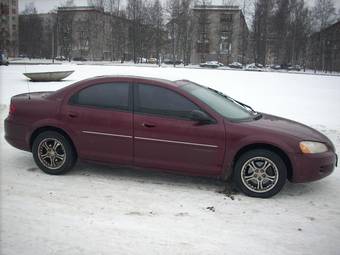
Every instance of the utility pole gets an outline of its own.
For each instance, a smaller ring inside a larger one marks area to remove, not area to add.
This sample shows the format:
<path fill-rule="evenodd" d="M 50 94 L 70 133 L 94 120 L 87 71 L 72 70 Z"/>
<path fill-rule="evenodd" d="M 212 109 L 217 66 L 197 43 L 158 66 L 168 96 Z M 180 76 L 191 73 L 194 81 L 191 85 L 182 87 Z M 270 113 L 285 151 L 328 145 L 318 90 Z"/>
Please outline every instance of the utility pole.
<path fill-rule="evenodd" d="M 173 54 L 172 58 L 174 68 L 176 66 L 175 53 L 175 22 L 173 19 L 172 24 L 172 51 L 173 49 L 172 56 Z"/>
<path fill-rule="evenodd" d="M 54 63 L 55 54 L 54 51 L 54 26 L 53 24 L 52 31 L 52 63 Z"/>
<path fill-rule="evenodd" d="M 245 29 L 247 25 L 246 22 L 245 18 L 246 16 L 246 12 L 245 8 L 246 4 L 246 0 L 244 0 L 243 3 L 243 9 L 244 23 L 242 23 L 242 61 L 241 59 L 242 65 L 246 64 L 244 63 L 245 51 Z"/>

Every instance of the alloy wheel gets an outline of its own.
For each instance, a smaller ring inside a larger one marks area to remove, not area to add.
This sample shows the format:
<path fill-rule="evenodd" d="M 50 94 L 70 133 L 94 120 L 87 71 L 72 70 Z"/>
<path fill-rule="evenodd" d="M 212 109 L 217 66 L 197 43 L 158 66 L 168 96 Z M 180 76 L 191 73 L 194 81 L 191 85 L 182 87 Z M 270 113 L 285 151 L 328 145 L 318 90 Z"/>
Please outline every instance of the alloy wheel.
<path fill-rule="evenodd" d="M 279 177 L 279 172 L 277 167 L 274 162 L 269 159 L 265 157 L 253 157 L 246 161 L 243 165 L 241 171 L 241 179 L 243 184 L 250 190 L 257 193 L 262 193 L 267 192 L 274 188 L 278 181 Z"/>
<path fill-rule="evenodd" d="M 38 157 L 40 162 L 46 167 L 50 169 L 58 169 L 63 166 L 66 160 L 66 154 L 64 146 L 58 139 L 52 138 L 45 138 L 39 143 L 38 148 Z"/>

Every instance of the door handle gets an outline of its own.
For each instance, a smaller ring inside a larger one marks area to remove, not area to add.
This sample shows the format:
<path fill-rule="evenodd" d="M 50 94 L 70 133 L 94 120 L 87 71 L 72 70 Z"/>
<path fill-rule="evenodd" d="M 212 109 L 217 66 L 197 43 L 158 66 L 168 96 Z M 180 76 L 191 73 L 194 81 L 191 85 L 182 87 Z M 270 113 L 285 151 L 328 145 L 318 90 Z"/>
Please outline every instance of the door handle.
<path fill-rule="evenodd" d="M 74 112 L 69 112 L 68 115 L 70 118 L 74 118 L 78 117 L 78 114 Z"/>
<path fill-rule="evenodd" d="M 143 127 L 152 128 L 156 126 L 153 124 L 147 123 L 143 123 L 142 125 Z"/>

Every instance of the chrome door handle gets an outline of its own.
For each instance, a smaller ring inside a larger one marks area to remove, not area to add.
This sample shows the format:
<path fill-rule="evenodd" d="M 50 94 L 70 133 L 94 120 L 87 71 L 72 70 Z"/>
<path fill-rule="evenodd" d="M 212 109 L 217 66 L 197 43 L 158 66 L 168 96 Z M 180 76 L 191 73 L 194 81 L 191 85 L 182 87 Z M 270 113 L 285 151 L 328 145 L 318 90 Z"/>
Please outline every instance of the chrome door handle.
<path fill-rule="evenodd" d="M 68 115 L 70 118 L 74 118 L 78 117 L 78 114 L 74 112 L 69 112 Z"/>
<path fill-rule="evenodd" d="M 151 128 L 156 126 L 153 124 L 147 123 L 143 123 L 142 126 L 144 127 Z"/>

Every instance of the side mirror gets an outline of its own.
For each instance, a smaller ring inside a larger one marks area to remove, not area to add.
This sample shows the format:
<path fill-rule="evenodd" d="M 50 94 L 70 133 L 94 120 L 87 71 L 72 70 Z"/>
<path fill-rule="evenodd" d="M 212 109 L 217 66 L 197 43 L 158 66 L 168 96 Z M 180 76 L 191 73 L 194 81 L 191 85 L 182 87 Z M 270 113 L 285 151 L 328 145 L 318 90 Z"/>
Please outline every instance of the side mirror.
<path fill-rule="evenodd" d="M 199 110 L 193 110 L 190 114 L 190 119 L 199 123 L 200 124 L 209 124 L 213 122 L 212 120 L 206 113 Z"/>

